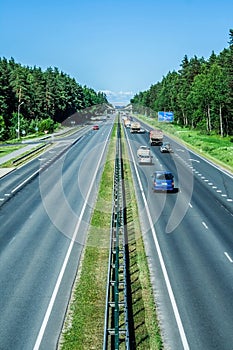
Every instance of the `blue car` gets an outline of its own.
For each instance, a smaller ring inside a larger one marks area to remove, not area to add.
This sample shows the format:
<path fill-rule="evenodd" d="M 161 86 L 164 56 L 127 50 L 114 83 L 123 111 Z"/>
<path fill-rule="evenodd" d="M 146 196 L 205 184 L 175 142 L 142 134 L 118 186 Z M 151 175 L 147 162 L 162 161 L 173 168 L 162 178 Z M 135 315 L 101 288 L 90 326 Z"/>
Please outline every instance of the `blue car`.
<path fill-rule="evenodd" d="M 174 189 L 174 178 L 173 174 L 169 171 L 156 171 L 153 175 L 153 190 L 156 191 L 173 191 Z"/>

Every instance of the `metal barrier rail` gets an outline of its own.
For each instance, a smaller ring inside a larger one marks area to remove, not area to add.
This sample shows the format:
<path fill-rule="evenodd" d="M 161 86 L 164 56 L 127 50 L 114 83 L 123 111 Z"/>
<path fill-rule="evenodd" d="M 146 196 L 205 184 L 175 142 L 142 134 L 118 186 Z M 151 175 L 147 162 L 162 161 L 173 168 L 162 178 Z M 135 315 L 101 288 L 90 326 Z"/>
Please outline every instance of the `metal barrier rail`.
<path fill-rule="evenodd" d="M 32 156 L 30 155 L 34 155 L 39 152 L 49 144 L 51 143 L 46 143 L 35 149 L 17 158 L 12 161 L 12 164 L 19 164 L 21 163 L 28 158 Z"/>
<path fill-rule="evenodd" d="M 106 297 L 105 322 L 104 333 L 103 350 L 115 349 L 116 350 L 125 343 L 125 349 L 130 350 L 130 337 L 129 326 L 128 303 L 128 287 L 127 283 L 128 279 L 127 248 L 127 230 L 125 230 L 125 203 L 124 194 L 123 171 L 122 157 L 121 134 L 120 123 L 118 119 L 115 165 L 114 176 L 113 209 L 112 210 L 112 219 L 110 237 L 111 235 L 110 244 L 108 274 Z"/>

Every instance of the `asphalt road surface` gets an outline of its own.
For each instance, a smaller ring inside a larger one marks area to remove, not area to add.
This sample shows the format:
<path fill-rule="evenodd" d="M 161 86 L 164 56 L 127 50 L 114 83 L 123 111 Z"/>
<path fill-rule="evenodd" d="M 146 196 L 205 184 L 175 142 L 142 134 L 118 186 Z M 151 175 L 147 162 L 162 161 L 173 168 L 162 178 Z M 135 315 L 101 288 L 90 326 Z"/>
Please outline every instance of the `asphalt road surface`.
<path fill-rule="evenodd" d="M 130 144 L 129 149 L 136 190 L 139 202 L 140 215 L 148 259 L 152 278 L 152 282 L 157 303 L 160 322 L 166 349 L 179 350 L 183 349 L 200 350 L 204 349 L 233 350 L 233 305 L 232 301 L 233 293 L 233 177 L 209 162 L 189 151 L 168 137 L 164 138 L 171 143 L 175 153 L 161 153 L 158 146 L 151 147 L 153 155 L 153 166 L 138 165 L 136 151 L 140 145 L 149 145 L 149 134 L 130 134 L 129 129 L 125 129 Z M 154 193 L 152 189 L 152 180 L 151 175 L 156 170 L 170 170 L 175 176 L 175 193 Z"/>
<path fill-rule="evenodd" d="M 230 175 L 171 140 L 174 154 L 161 154 L 157 146 L 151 147 L 153 154 L 153 166 L 137 165 L 136 149 L 141 145 L 148 145 L 148 133 L 131 135 L 127 129 L 130 145 L 129 150 L 145 243 L 164 341 L 167 350 L 233 349 L 232 317 L 233 313 L 232 299 L 233 291 L 233 179 Z M 55 349 L 57 344 L 72 286 L 76 273 L 85 241 L 91 213 L 105 159 L 105 147 L 112 125 L 111 121 L 102 124 L 99 131 L 90 130 L 84 133 L 62 140 L 42 156 L 1 179 L 0 196 L 1 200 L 0 217 L 1 222 L 0 241 L 0 346 L 0 350 L 23 349 Z M 153 170 L 170 169 L 175 177 L 175 193 L 154 193 L 152 189 L 152 176 Z M 72 146 L 64 155 L 55 161 L 68 145 Z M 20 186 L 25 180 L 27 185 Z"/>
<path fill-rule="evenodd" d="M 105 160 L 107 146 L 113 123 L 112 120 L 102 124 L 97 132 L 90 129 L 80 137 L 80 133 L 69 140 L 63 140 L 48 152 L 38 158 L 1 179 L 1 195 L 3 199 L 0 210 L 1 229 L 0 236 L 0 346 L 0 350 L 10 350 L 55 349 L 58 341 L 72 287 L 79 263 L 86 236 L 94 201 L 96 197 L 99 182 Z M 62 152 L 67 142 L 73 144 L 64 154 L 55 161 L 56 156 Z M 37 171 L 37 175 L 28 180 Z M 26 179 L 26 185 L 21 185 Z"/>

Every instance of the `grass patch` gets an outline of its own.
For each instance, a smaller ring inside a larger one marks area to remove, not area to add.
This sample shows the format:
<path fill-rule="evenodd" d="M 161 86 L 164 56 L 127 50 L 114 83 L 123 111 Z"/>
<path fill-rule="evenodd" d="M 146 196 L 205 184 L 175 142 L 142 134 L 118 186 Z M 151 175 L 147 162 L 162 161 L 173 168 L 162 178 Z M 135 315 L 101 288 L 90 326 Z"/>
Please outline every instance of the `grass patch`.
<path fill-rule="evenodd" d="M 1 163 L 1 168 L 12 168 L 12 166 L 16 166 L 21 165 L 27 162 L 45 151 L 45 148 L 47 148 L 51 147 L 53 143 L 53 139 L 51 139 L 51 143 L 48 143 L 46 146 L 44 143 L 44 147 L 39 144 L 33 148 L 19 155 L 18 157 L 12 158 L 8 161 L 2 164 Z M 18 145 L 10 145 L 12 144 L 7 145 L 7 142 L 19 142 L 19 140 L 10 140 L 5 143 L 5 146 L 1 146 L 1 142 L 0 145 L 0 157 L 2 157 L 13 152 L 14 151 L 27 146 L 27 144 Z M 55 136 L 57 141 L 58 139 L 71 134 L 77 131 L 78 128 L 61 128 L 61 132 L 62 131 L 60 135 L 56 134 Z M 30 139 L 30 141 L 34 137 L 42 136 L 47 137 L 42 132 L 41 135 L 37 134 L 32 134 L 22 138 L 23 140 Z M 48 134 L 47 138 L 51 138 L 52 134 Z"/>
<path fill-rule="evenodd" d="M 30 160 L 34 158 L 45 151 L 45 149 L 47 149 L 52 146 L 49 144 L 42 146 L 40 145 L 36 146 L 33 148 L 19 155 L 18 157 L 12 158 L 6 162 L 2 164 L 1 163 L 1 168 L 10 168 L 15 166 L 22 165 L 26 163 Z M 24 145 L 23 147 L 25 147 Z"/>
<path fill-rule="evenodd" d="M 7 146 L 0 146 L 0 157 L 2 157 L 19 149 L 25 147 L 25 145 L 9 145 Z"/>
<path fill-rule="evenodd" d="M 104 320 L 105 298 L 105 290 L 107 271 L 107 267 L 108 255 L 107 250 L 89 246 L 85 251 L 85 254 L 80 279 L 81 280 L 77 281 L 70 308 L 68 318 L 66 321 L 65 329 L 60 349 L 102 349 Z M 69 324 L 71 319 L 71 326 Z"/>

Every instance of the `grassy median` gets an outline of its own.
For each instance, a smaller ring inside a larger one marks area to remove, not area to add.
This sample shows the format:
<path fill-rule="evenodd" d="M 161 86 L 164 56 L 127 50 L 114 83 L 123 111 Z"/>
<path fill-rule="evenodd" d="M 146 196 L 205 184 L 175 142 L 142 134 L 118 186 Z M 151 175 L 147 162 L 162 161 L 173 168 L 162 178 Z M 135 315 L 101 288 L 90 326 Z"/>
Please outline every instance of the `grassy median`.
<path fill-rule="evenodd" d="M 86 246 L 83 255 L 81 267 L 75 283 L 60 342 L 59 349 L 63 350 L 84 349 L 102 349 L 103 345 L 104 317 L 107 274 L 108 265 L 110 228 L 111 218 L 113 177 L 116 135 L 116 127 L 115 125 L 109 147 L 107 159 L 100 185 L 98 198 L 93 213 Z M 129 269 L 131 285 L 133 324 L 134 343 L 131 348 L 134 349 L 159 350 L 163 349 L 157 320 L 156 316 L 156 312 L 152 290 L 150 282 L 149 271 L 141 233 L 137 206 L 131 174 L 130 166 L 126 154 L 127 150 L 124 144 L 124 176 L 126 188 L 126 212 L 127 228 L 129 239 Z"/>

